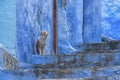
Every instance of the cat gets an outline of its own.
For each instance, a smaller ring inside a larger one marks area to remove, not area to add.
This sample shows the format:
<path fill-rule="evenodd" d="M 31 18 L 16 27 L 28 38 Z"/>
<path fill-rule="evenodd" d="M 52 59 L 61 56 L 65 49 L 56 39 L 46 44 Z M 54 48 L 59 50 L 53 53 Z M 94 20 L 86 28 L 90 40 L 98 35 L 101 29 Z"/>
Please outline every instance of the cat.
<path fill-rule="evenodd" d="M 36 51 L 39 55 L 42 54 L 43 56 L 45 45 L 46 45 L 47 35 L 48 37 L 48 32 L 44 31 L 40 32 L 40 34 L 36 42 Z"/>

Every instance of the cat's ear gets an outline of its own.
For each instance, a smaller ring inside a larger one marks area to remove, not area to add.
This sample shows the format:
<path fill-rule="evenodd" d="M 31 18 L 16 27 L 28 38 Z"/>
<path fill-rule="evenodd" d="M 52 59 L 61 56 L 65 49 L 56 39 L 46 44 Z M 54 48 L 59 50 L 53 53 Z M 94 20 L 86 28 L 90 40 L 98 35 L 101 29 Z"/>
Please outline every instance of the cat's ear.
<path fill-rule="evenodd" d="M 47 36 L 48 34 L 48 32 L 44 32 L 46 33 Z"/>
<path fill-rule="evenodd" d="M 40 35 L 43 35 L 43 32 L 40 32 Z"/>

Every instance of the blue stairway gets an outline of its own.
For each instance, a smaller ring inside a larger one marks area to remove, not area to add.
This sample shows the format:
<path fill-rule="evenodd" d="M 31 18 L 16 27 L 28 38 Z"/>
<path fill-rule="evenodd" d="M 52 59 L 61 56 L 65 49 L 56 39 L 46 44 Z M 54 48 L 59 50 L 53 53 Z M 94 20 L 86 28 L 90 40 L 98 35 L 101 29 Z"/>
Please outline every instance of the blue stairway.
<path fill-rule="evenodd" d="M 112 42 L 98 43 L 82 45 L 77 46 L 79 47 L 83 50 L 81 51 L 75 52 L 74 54 L 58 55 L 54 56 L 50 55 L 38 56 L 40 55 L 33 55 L 32 58 L 32 64 L 27 64 L 23 66 L 16 70 L 11 70 L 1 69 L 0 74 L 0 80 L 120 80 L 120 41 L 110 41 Z"/>

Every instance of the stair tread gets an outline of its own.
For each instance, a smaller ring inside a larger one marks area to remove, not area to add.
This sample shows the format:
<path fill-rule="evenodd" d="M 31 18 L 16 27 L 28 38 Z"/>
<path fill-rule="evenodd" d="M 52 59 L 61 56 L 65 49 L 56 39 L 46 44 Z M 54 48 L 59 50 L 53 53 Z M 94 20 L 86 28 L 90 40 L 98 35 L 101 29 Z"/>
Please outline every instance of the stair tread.
<path fill-rule="evenodd" d="M 63 56 L 61 57 L 67 56 L 71 56 L 80 55 L 84 54 L 82 55 L 87 54 L 94 54 L 92 53 L 100 54 L 111 53 L 115 53 L 120 52 L 120 50 L 103 50 L 105 51 L 101 50 L 103 51 L 82 51 L 84 52 L 79 51 L 75 52 L 72 54 L 62 54 L 58 55 L 60 54 L 56 55 L 35 55 L 35 54 L 31 56 L 36 57 L 60 57 Z"/>
<path fill-rule="evenodd" d="M 112 76 L 105 76 L 92 78 L 68 78 L 56 79 L 58 78 L 54 79 L 40 79 L 43 80 L 120 80 L 120 75 L 114 75 Z"/>
<path fill-rule="evenodd" d="M 83 79 L 81 78 L 88 79 L 100 79 L 100 77 L 110 77 L 114 75 L 120 75 L 120 66 L 111 66 L 107 67 L 102 67 L 86 68 L 82 68 L 66 69 L 32 69 L 16 70 L 0 70 L 0 74 L 2 73 L 6 74 L 6 72 L 8 76 L 10 75 L 19 76 L 17 75 L 22 76 L 20 75 L 24 76 L 22 77 L 27 76 L 28 78 L 28 74 L 31 74 L 32 78 L 33 77 L 37 76 L 39 79 L 43 77 L 45 78 L 43 79 L 49 79 L 64 78 L 79 78 Z"/>
<path fill-rule="evenodd" d="M 92 51 L 96 50 L 94 51 L 103 50 L 116 50 L 116 49 L 120 50 L 120 41 L 112 41 L 108 42 L 98 43 L 84 44 L 81 44 L 77 46 L 83 51 L 91 51 L 92 49 Z"/>
<path fill-rule="evenodd" d="M 91 64 L 91 62 L 94 64 L 99 65 L 104 64 L 102 65 L 107 64 L 112 64 L 114 60 L 115 64 L 116 64 L 117 60 L 119 63 L 120 57 L 119 59 L 120 53 L 120 51 L 114 51 L 110 53 L 101 53 L 103 54 L 99 53 L 94 53 L 80 54 L 65 55 L 61 55 L 55 56 L 49 55 L 41 56 L 37 55 L 33 55 L 32 60 L 32 64 L 40 64 L 45 65 L 43 64 L 50 65 L 54 64 L 52 65 L 56 64 L 54 65 L 63 64 L 64 63 L 69 65 L 70 64 L 76 64 L 74 63 L 82 65 L 83 63 L 87 64 Z M 99 62 L 103 62 L 104 63 L 99 63 Z"/>

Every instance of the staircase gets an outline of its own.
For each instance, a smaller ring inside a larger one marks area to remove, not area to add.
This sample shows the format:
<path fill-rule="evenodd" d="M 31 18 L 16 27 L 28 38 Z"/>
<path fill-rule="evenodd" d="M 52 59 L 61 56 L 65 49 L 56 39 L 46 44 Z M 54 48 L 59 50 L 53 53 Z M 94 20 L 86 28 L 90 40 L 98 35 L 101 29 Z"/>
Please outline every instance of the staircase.
<path fill-rule="evenodd" d="M 0 77 L 0 80 L 49 80 L 47 79 L 52 80 L 120 80 L 120 41 L 110 41 L 112 42 L 98 43 L 82 45 L 77 46 L 82 50 L 78 52 L 73 53 L 75 54 L 58 55 L 54 56 L 50 55 L 46 55 L 42 56 L 34 55 L 32 57 L 32 64 L 31 64 L 24 66 L 17 70 L 5 70 L 5 69 L 0 71 L 0 76 L 4 76 L 2 77 Z"/>

